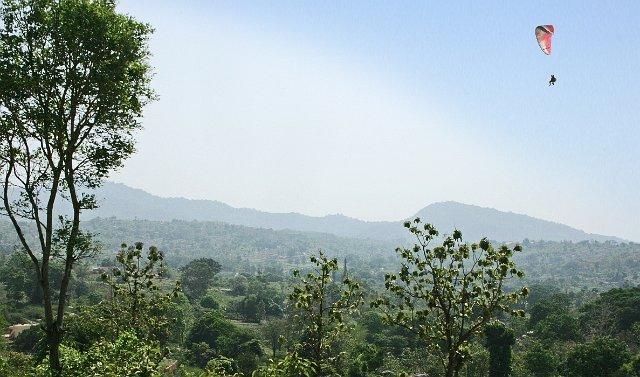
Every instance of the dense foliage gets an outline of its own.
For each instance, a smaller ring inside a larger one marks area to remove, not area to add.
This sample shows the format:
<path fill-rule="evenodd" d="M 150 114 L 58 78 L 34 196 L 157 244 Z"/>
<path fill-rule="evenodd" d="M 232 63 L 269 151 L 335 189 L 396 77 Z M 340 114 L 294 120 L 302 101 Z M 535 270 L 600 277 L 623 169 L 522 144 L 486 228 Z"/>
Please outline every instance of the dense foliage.
<path fill-rule="evenodd" d="M 70 285 L 71 299 L 77 303 L 69 312 L 62 354 L 84 369 L 90 352 L 105 352 L 123 336 L 132 336 L 149 347 L 150 355 L 160 355 L 161 364 L 145 364 L 161 375 L 167 368 L 187 376 L 234 376 L 317 375 L 318 369 L 345 376 L 376 376 L 384 372 L 441 375 L 447 371 L 439 363 L 440 357 L 420 334 L 405 327 L 385 323 L 384 312 L 364 306 L 357 312 L 346 311 L 339 316 L 345 327 L 336 336 L 330 335 L 322 345 L 321 362 L 316 364 L 313 348 L 320 301 L 330 305 L 340 300 L 344 280 L 362 287 L 364 301 L 369 303 L 385 294 L 384 274 L 393 275 L 392 265 L 402 273 L 403 260 L 388 250 L 378 257 L 333 250 L 347 259 L 314 256 L 312 263 L 277 257 L 268 266 L 261 262 L 241 273 L 235 272 L 253 264 L 250 252 L 245 262 L 227 265 L 210 258 L 203 262 L 194 256 L 192 268 L 171 268 L 171 250 L 161 254 L 155 247 L 148 251 L 138 243 L 110 255 L 106 253 L 79 264 Z M 575 375 L 594 368 L 621 376 L 637 376 L 640 323 L 638 313 L 640 289 L 632 287 L 598 291 L 598 286 L 566 287 L 559 278 L 533 283 L 526 301 L 507 306 L 508 312 L 524 310 L 525 318 L 504 316 L 473 336 L 465 349 L 466 360 L 459 375 L 474 376 L 503 375 L 510 370 L 511 376 L 556 376 Z M 5 307 L 2 311 L 10 324 L 41 320 L 42 312 L 31 299 L 35 293 L 26 256 L 7 247 L 0 256 L 0 270 L 9 272 L 2 277 L 0 296 Z M 37 365 L 43 365 L 42 329 L 36 326 L 24 332 L 0 352 L 0 367 L 12 373 L 17 367 L 27 373 Z M 552 245 L 566 251 L 567 245 L 604 254 L 624 250 L 633 255 L 633 245 L 540 243 L 529 243 L 529 247 L 543 246 L 548 254 Z M 188 271 L 198 273 L 207 278 L 191 297 L 175 291 L 176 284 L 191 280 L 183 275 Z M 156 303 L 142 314 L 132 305 L 132 297 Z M 235 227 L 211 223 L 200 225 L 212 230 L 237 231 Z M 531 250 L 513 253 L 515 246 L 510 245 L 510 261 L 521 261 Z M 121 223 L 166 227 L 175 224 L 127 221 Z M 619 353 L 620 357 L 596 358 L 595 353 Z M 118 224 L 119 220 L 96 220 L 93 224 Z M 338 328 L 325 319 L 323 332 Z M 504 289 L 506 294 L 516 293 L 510 280 Z M 275 233 L 284 240 L 287 236 L 298 237 L 296 233 Z M 149 325 L 133 325 L 136 316 Z M 378 258 L 379 268 L 372 268 L 371 258 Z M 93 354 L 92 358 L 102 357 L 106 364 L 110 356 Z M 592 276 L 605 276 L 606 272 L 595 270 Z M 443 264 L 442 272 L 456 272 Z M 111 276 L 106 283 L 101 277 L 104 272 Z M 162 324 L 163 331 L 148 330 Z M 563 255 L 559 250 L 555 259 L 562 261 Z M 300 271 L 298 278 L 290 273 L 296 269 Z M 257 234 L 272 234 L 268 231 L 256 230 Z M 477 251 L 491 244 L 482 242 Z M 403 275 L 411 281 L 413 272 Z M 505 249 L 498 246 L 496 257 Z M 600 269 L 607 269 L 606 258 Z M 429 326 L 440 327 L 429 319 Z M 460 252 L 457 246 L 448 252 Z M 321 244 L 323 235 L 315 236 Z M 439 262 L 435 254 L 429 259 Z"/>

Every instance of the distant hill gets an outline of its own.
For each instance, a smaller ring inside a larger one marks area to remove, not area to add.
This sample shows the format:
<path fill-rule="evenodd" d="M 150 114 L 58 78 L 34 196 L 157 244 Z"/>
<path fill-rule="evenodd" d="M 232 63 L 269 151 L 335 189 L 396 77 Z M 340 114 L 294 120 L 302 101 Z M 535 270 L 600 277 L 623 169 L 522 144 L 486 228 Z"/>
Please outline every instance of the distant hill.
<path fill-rule="evenodd" d="M 434 223 L 438 229 L 447 230 L 456 228 L 462 230 L 464 238 L 473 240 L 485 236 L 493 240 L 506 241 L 521 241 L 525 239 L 534 240 L 563 241 L 582 241 L 586 240 L 605 241 L 624 241 L 616 237 L 588 233 L 563 224 L 539 219 L 525 215 L 472 205 L 449 201 L 431 204 L 418 212 L 416 216 Z"/>
<path fill-rule="evenodd" d="M 407 239 L 407 232 L 401 225 L 403 221 L 392 222 L 386 221 L 369 222 L 341 215 L 331 215 L 316 217 L 293 213 L 275 213 L 263 212 L 253 209 L 232 207 L 222 202 L 206 200 L 193 200 L 182 198 L 162 198 L 122 184 L 108 182 L 96 193 L 101 207 L 88 213 L 85 219 L 114 217 L 122 219 L 140 219 L 162 221 L 179 220 L 194 221 L 218 221 L 226 223 L 266 229 L 303 231 L 327 233 L 343 237 L 360 238 L 388 241 Z M 439 230 L 449 232 L 455 227 L 462 230 L 466 240 L 476 240 L 485 236 L 496 241 L 548 240 L 553 241 L 620 240 L 614 237 L 591 234 L 565 225 L 518 214 L 454 202 L 433 203 L 417 212 L 412 218 L 417 216 L 436 225 Z"/>
<path fill-rule="evenodd" d="M 357 271 L 358 277 L 375 286 L 383 284 L 382 276 L 386 272 L 397 271 L 399 260 L 394 251 L 400 242 L 347 238 L 324 233 L 261 229 L 218 222 L 174 220 L 170 221 L 130 220 L 106 218 L 84 221 L 84 229 L 95 234 L 104 251 L 98 258 L 99 263 L 113 261 L 113 254 L 122 242 L 142 241 L 147 245 L 154 245 L 165 252 L 165 262 L 174 267 L 179 267 L 194 259 L 202 257 L 213 258 L 220 262 L 227 273 L 274 273 L 279 276 L 287 276 L 292 269 L 308 266 L 309 255 L 321 249 L 330 256 L 339 258 L 341 264 L 348 260 L 349 271 Z M 640 281 L 640 244 L 628 243 L 584 241 L 580 242 L 528 241 L 522 243 L 525 252 L 515 255 L 515 262 L 524 270 L 527 283 L 552 281 L 554 285 L 570 291 L 591 288 L 606 290 L 611 288 L 638 285 Z M 3 253 L 11 253 L 18 241 L 11 223 L 0 218 L 0 260 Z M 26 238 L 33 243 L 37 242 L 37 234 L 27 227 Z M 403 246 L 410 246 L 409 241 L 405 241 Z"/>

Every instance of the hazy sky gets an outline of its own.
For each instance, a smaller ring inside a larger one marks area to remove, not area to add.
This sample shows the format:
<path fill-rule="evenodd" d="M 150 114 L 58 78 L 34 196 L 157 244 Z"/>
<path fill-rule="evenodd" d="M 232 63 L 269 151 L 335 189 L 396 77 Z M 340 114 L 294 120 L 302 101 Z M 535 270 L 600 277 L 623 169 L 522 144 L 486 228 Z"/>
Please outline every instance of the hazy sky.
<path fill-rule="evenodd" d="M 148 108 L 136 153 L 112 179 L 159 195 L 220 200 L 234 206 L 317 215 L 339 213 L 368 220 L 395 220 L 409 216 L 431 202 L 451 200 L 517 212 L 564 223 L 589 231 L 640 240 L 640 39 L 640 2 L 530 1 L 416 2 L 189 1 L 121 0 L 120 9 L 152 24 L 157 29 L 150 43 L 156 75 L 153 84 L 161 99 Z M 543 55 L 532 34 L 536 25 L 551 23 L 556 27 L 553 56 Z M 559 78 L 556 87 L 548 87 L 546 81 L 552 72 Z"/>

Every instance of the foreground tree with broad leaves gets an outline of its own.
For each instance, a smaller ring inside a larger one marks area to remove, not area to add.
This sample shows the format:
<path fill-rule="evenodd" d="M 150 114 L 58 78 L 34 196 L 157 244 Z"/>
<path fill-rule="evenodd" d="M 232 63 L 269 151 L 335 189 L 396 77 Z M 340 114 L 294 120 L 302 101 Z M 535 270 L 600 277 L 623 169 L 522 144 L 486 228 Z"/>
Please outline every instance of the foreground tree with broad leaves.
<path fill-rule="evenodd" d="M 168 334 L 171 319 L 165 315 L 172 300 L 177 297 L 181 287 L 177 281 L 170 292 L 163 292 L 159 285 L 162 278 L 164 254 L 154 246 L 149 247 L 146 257 L 143 252 L 143 244 L 139 241 L 133 245 L 129 246 L 122 244 L 120 250 L 116 256 L 117 266 L 113 268 L 111 274 L 103 274 L 101 279 L 109 285 L 114 299 L 108 303 L 103 318 L 110 323 L 111 327 L 121 331 L 135 331 L 138 338 L 164 342 Z"/>
<path fill-rule="evenodd" d="M 64 319 L 72 270 L 78 260 L 95 252 L 90 235 L 80 229 L 81 212 L 97 207 L 92 192 L 111 171 L 119 167 L 134 151 L 132 132 L 140 127 L 140 118 L 144 105 L 153 98 L 150 82 L 147 41 L 151 30 L 149 26 L 117 12 L 113 0 L 3 0 L 0 5 L 0 179 L 1 213 L 9 218 L 24 250 L 30 258 L 41 290 L 49 361 L 52 371 L 62 371 L 59 349 L 64 333 Z M 64 262 L 64 272 L 59 285 L 53 287 L 49 267 L 56 258 Z M 36 240 L 26 238 L 27 228 L 36 229 Z M 60 216 L 56 210 L 62 208 L 69 216 Z"/>
<path fill-rule="evenodd" d="M 425 341 L 430 351 L 439 357 L 447 377 L 458 376 L 460 370 L 469 357 L 469 344 L 474 336 L 482 333 L 491 319 L 501 312 L 524 317 L 524 311 L 512 309 L 512 304 L 528 294 L 526 286 L 515 292 L 505 292 L 504 282 L 513 277 L 523 277 L 523 272 L 517 269 L 512 259 L 515 252 L 522 251 L 520 246 L 495 248 L 484 238 L 477 244 L 462 243 L 462 233 L 456 229 L 451 236 L 445 236 L 440 246 L 430 247 L 431 242 L 440 234 L 431 224 L 423 224 L 418 217 L 412 222 L 405 222 L 405 226 L 417 239 L 412 249 L 399 248 L 395 249 L 403 261 L 398 274 L 385 274 L 385 286 L 393 297 L 374 300 L 371 305 L 383 309 L 386 322 L 404 327 Z"/>
<path fill-rule="evenodd" d="M 328 259 L 323 252 L 319 252 L 318 256 L 313 256 L 309 259 L 315 266 L 312 271 L 302 276 L 298 270 L 294 271 L 294 276 L 300 279 L 300 283 L 295 287 L 288 298 L 296 310 L 295 318 L 303 325 L 303 337 L 301 354 L 313 362 L 313 375 L 318 376 L 330 370 L 336 356 L 332 354 L 331 349 L 338 337 L 346 332 L 349 327 L 345 317 L 359 309 L 363 303 L 363 293 L 358 282 L 347 277 L 337 286 L 333 284 L 332 276 L 338 269 L 338 259 Z"/>

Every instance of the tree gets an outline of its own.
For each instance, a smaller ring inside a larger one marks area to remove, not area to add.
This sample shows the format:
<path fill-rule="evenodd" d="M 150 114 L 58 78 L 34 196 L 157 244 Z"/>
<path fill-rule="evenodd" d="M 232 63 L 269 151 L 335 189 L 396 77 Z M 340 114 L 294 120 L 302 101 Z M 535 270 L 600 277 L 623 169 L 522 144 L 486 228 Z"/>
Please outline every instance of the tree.
<path fill-rule="evenodd" d="M 220 308 L 220 304 L 217 297 L 216 296 L 211 294 L 207 294 L 201 298 L 199 303 L 201 307 L 206 309 L 217 310 Z"/>
<path fill-rule="evenodd" d="M 557 314 L 565 313 L 570 310 L 571 304 L 570 299 L 566 294 L 560 293 L 556 293 L 548 297 L 544 297 L 533 303 L 529 311 L 530 316 L 529 321 L 529 325 L 533 327 L 543 320 L 552 315 Z"/>
<path fill-rule="evenodd" d="M 577 341 L 582 339 L 582 336 L 577 318 L 570 314 L 566 313 L 556 313 L 558 314 L 553 314 L 540 321 L 536 326 L 534 332 L 537 337 L 543 340 L 558 341 Z"/>
<path fill-rule="evenodd" d="M 206 377 L 242 377 L 242 375 L 238 372 L 238 368 L 237 364 L 233 359 L 227 358 L 223 356 L 219 356 L 212 359 L 206 364 L 205 373 Z"/>
<path fill-rule="evenodd" d="M 282 360 L 276 362 L 272 360 L 269 365 L 260 368 L 254 372 L 253 377 L 311 377 L 317 375 L 315 364 L 309 360 L 301 357 L 295 352 L 287 354 Z"/>
<path fill-rule="evenodd" d="M 377 369 L 383 365 L 383 353 L 380 348 L 372 344 L 363 343 L 358 345 L 352 350 L 350 359 L 352 363 L 349 365 L 348 376 L 351 377 L 364 377 L 369 376 Z"/>
<path fill-rule="evenodd" d="M 515 336 L 513 330 L 505 326 L 502 322 L 497 321 L 491 323 L 486 326 L 484 331 L 485 337 L 485 346 L 488 350 L 490 355 L 490 376 L 495 377 L 507 377 L 511 375 L 511 370 L 512 352 L 511 348 L 515 341 Z"/>
<path fill-rule="evenodd" d="M 141 340 L 131 333 L 125 331 L 114 341 L 103 340 L 97 343 L 85 352 L 81 352 L 75 349 L 62 345 L 61 354 L 64 366 L 63 377 L 108 377 L 131 376 L 160 376 L 160 369 L 159 364 L 162 359 L 162 355 L 158 348 Z M 37 367 L 36 376 L 50 376 L 50 365 L 44 364 Z"/>
<path fill-rule="evenodd" d="M 535 377 L 553 377 L 557 375 L 558 361 L 555 356 L 550 350 L 548 346 L 546 346 L 539 342 L 535 342 L 528 346 L 524 355 L 524 363 L 527 370 Z"/>
<path fill-rule="evenodd" d="M 180 269 L 182 274 L 180 280 L 182 289 L 189 298 L 198 299 L 203 296 L 212 285 L 216 274 L 220 271 L 221 267 L 218 262 L 210 258 L 200 258 L 192 261 Z"/>
<path fill-rule="evenodd" d="M 294 271 L 294 277 L 300 278 L 300 283 L 294 287 L 288 298 L 296 310 L 296 318 L 302 322 L 304 338 L 302 346 L 304 355 L 314 362 L 316 375 L 320 375 L 323 369 L 327 369 L 329 363 L 333 357 L 329 354 L 332 345 L 348 328 L 345 316 L 358 310 L 363 302 L 363 293 L 358 282 L 346 277 L 342 283 L 336 297 L 332 299 L 332 273 L 338 270 L 338 264 L 337 259 L 329 259 L 320 251 L 319 255 L 310 257 L 310 261 L 315 265 L 314 269 L 303 277 L 298 270 Z"/>
<path fill-rule="evenodd" d="M 615 336 L 622 332 L 628 332 L 636 323 L 640 322 L 640 287 L 633 288 L 619 288 L 604 292 L 595 300 L 583 306 L 580 310 L 582 313 L 582 320 L 584 328 L 596 329 L 598 334 Z"/>
<path fill-rule="evenodd" d="M 246 296 L 238 303 L 237 308 L 238 312 L 242 318 L 246 321 L 257 323 L 261 322 L 265 315 L 265 306 L 263 301 L 259 299 L 255 294 L 251 294 Z"/>
<path fill-rule="evenodd" d="M 223 356 L 236 359 L 241 364 L 240 368 L 244 370 L 251 369 L 251 364 L 254 359 L 262 355 L 262 350 L 256 342 L 256 337 L 249 331 L 236 326 L 216 311 L 209 311 L 202 316 L 196 319 L 186 338 L 186 346 L 189 349 L 193 359 L 198 363 L 200 367 L 204 367 L 210 359 L 219 356 Z M 245 358 L 241 363 L 238 359 L 242 354 Z"/>
<path fill-rule="evenodd" d="M 80 259 L 95 252 L 90 235 L 82 231 L 80 225 L 80 212 L 96 208 L 96 202 L 91 192 L 135 150 L 132 132 L 140 127 L 140 117 L 144 106 L 154 95 L 149 87 L 150 77 L 147 43 L 150 27 L 118 13 L 113 0 L 5 0 L 0 6 L 0 192 L 3 214 L 8 216 L 19 239 L 21 247 L 31 258 L 43 296 L 44 322 L 51 367 L 54 371 L 61 371 L 59 348 L 64 332 L 64 316 L 67 303 L 67 292 L 74 264 Z M 58 288 L 57 301 L 52 294 L 50 263 L 59 258 L 64 262 L 64 272 Z M 68 208 L 69 216 L 56 218 L 55 206 Z M 36 230 L 36 240 L 32 241 L 25 236 L 27 228 Z"/>
<path fill-rule="evenodd" d="M 507 293 L 503 287 L 504 282 L 511 277 L 523 277 L 523 272 L 517 269 L 512 259 L 515 252 L 521 251 L 519 244 L 511 248 L 505 245 L 496 249 L 484 238 L 477 244 L 468 245 L 462 242 L 462 233 L 456 229 L 451 236 L 444 237 L 441 245 L 431 248 L 430 243 L 439 233 L 431 224 L 422 224 L 418 217 L 413 222 L 405 222 L 405 226 L 417 240 L 412 249 L 400 248 L 395 249 L 403 260 L 399 274 L 385 274 L 385 286 L 392 294 L 392 298 L 382 298 L 372 302 L 372 307 L 382 307 L 387 322 L 405 327 L 427 343 L 428 347 L 438 356 L 447 377 L 457 376 L 469 354 L 468 346 L 473 337 L 482 332 L 489 321 L 499 312 L 520 316 L 524 315 L 523 311 L 513 309 L 510 305 L 526 295 L 529 291 L 525 286 L 521 290 Z"/>
<path fill-rule="evenodd" d="M 38 283 L 33 264 L 30 258 L 25 254 L 21 252 L 14 252 L 6 259 L 4 264 L 0 266 L 0 281 L 5 285 L 6 289 L 7 298 L 16 304 L 24 302 L 35 304 L 42 302 L 42 291 Z M 58 286 L 63 275 L 64 265 L 58 261 L 53 261 L 50 266 L 50 278 L 53 284 Z"/>
<path fill-rule="evenodd" d="M 272 351 L 272 357 L 275 359 L 277 352 L 281 349 L 282 343 L 282 338 L 286 332 L 288 324 L 287 320 L 282 318 L 271 318 L 261 327 L 261 331 L 264 339 L 267 340 Z"/>
<path fill-rule="evenodd" d="M 579 345 L 569 353 L 567 360 L 567 375 L 570 377 L 593 376 L 600 376 L 604 377 L 613 376 L 618 369 L 631 360 L 631 355 L 626 345 L 622 342 L 616 339 L 604 336 L 596 338 L 590 342 Z"/>
<path fill-rule="evenodd" d="M 146 258 L 143 254 L 143 246 L 142 242 L 137 242 L 131 246 L 122 243 L 120 251 L 116 255 L 117 266 L 113 268 L 111 275 L 103 274 L 102 278 L 111 288 L 113 295 L 113 300 L 106 315 L 108 319 L 119 329 L 133 331 L 142 339 L 166 340 L 169 331 L 170 319 L 165 314 L 173 298 L 177 298 L 180 288 L 179 282 L 169 293 L 164 293 L 159 289 L 158 281 L 162 276 L 164 254 L 153 246 L 149 247 Z"/>

